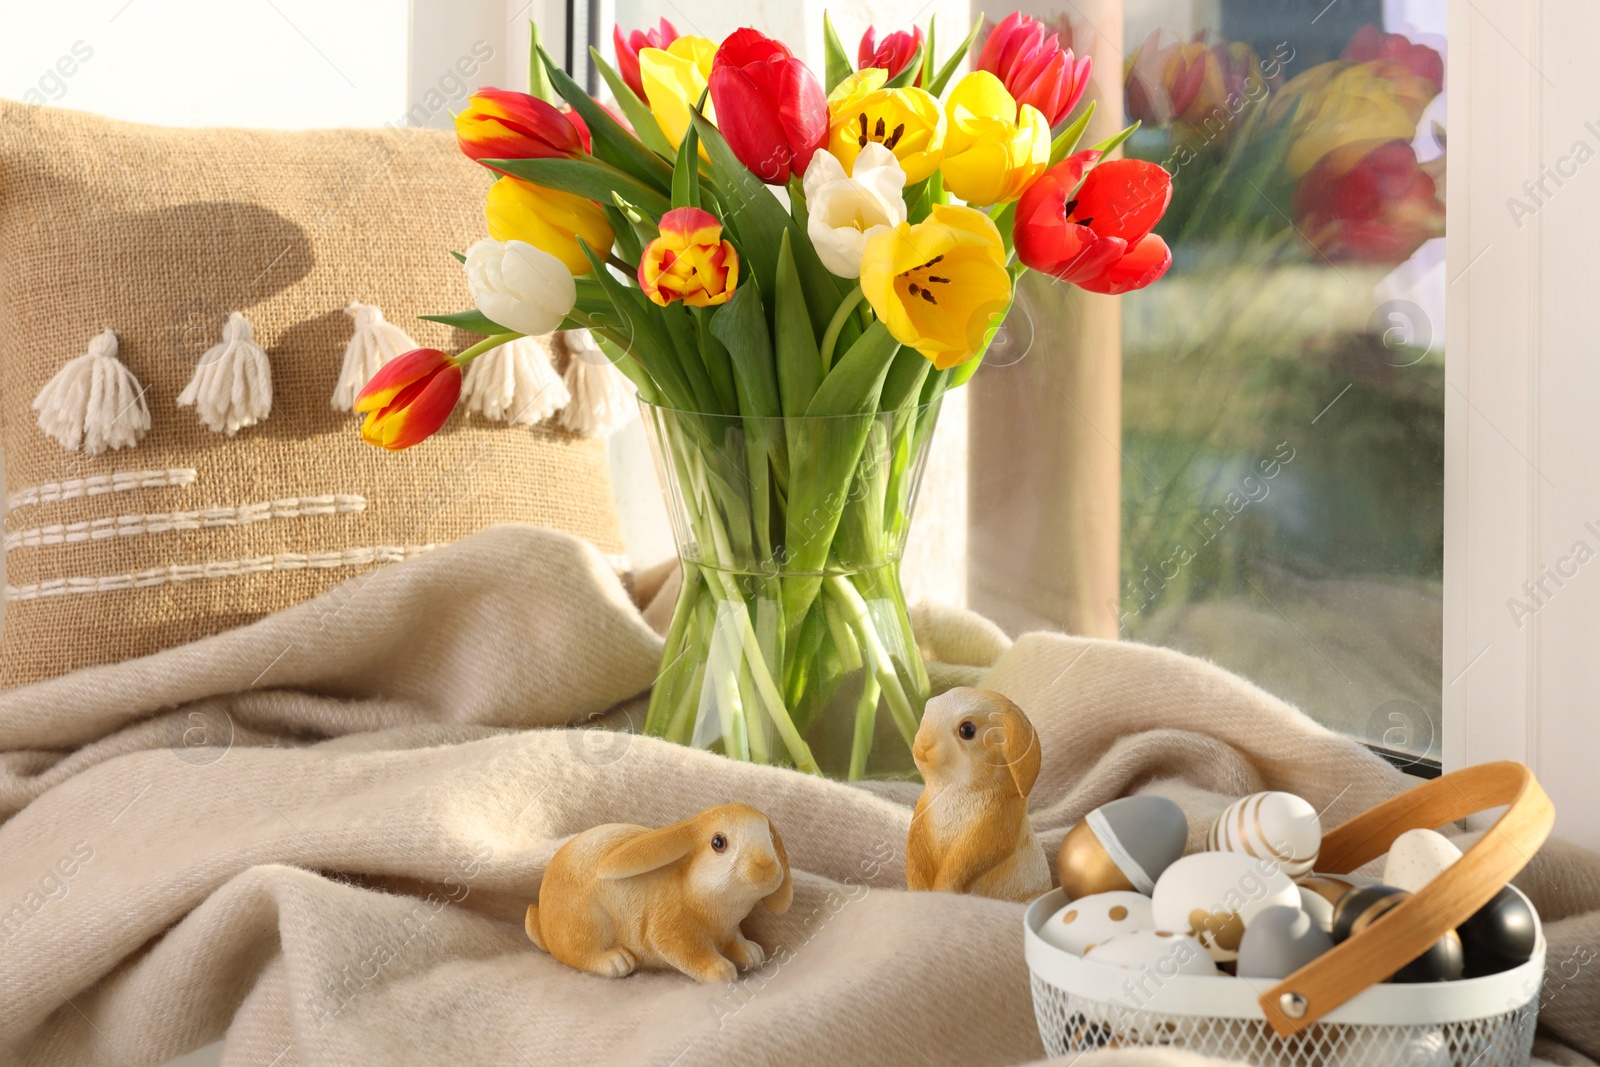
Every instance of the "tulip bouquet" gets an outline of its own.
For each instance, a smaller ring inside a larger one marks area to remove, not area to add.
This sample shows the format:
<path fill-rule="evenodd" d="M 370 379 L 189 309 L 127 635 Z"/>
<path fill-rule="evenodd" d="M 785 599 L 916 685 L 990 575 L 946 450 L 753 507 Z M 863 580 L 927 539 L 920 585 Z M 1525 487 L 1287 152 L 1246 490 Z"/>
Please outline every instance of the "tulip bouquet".
<path fill-rule="evenodd" d="M 719 43 L 660 27 L 616 36 L 616 68 L 594 55 L 619 112 L 590 97 L 536 45 L 531 94 L 481 90 L 456 121 L 462 150 L 496 175 L 485 200 L 489 237 L 464 255 L 475 310 L 437 317 L 484 338 L 456 356 L 416 353 L 380 372 L 360 398 L 368 438 L 388 447 L 407 447 L 444 421 L 465 362 L 522 334 L 585 328 L 639 394 L 677 534 L 685 575 L 646 722 L 647 732 L 743 758 L 851 777 L 913 773 L 909 752 L 929 686 L 899 586 L 898 566 L 923 453 L 945 392 L 969 380 L 1010 307 L 1017 275 L 1031 267 L 1100 294 L 1120 293 L 1153 283 L 1171 263 L 1165 242 L 1151 232 L 1172 194 L 1167 173 L 1153 163 L 1104 159 L 1132 130 L 1078 151 L 1093 105 L 1079 109 L 1091 66 L 1030 19 L 1013 15 L 991 32 L 972 72 L 956 78 L 979 27 L 938 63 L 934 27 L 863 37 L 853 65 L 826 19 L 827 69 L 821 80 L 780 42 L 743 28 Z"/>

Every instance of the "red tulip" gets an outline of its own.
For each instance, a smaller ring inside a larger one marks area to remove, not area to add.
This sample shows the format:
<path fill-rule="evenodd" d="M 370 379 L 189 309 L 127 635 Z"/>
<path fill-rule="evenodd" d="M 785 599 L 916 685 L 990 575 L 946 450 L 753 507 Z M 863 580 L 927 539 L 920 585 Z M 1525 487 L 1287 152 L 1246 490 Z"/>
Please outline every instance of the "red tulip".
<path fill-rule="evenodd" d="M 824 143 L 830 129 L 827 99 L 817 78 L 783 44 L 747 27 L 726 37 L 716 52 L 708 84 L 720 131 L 737 157 L 765 184 L 784 185 L 791 175 L 802 175 L 815 151 Z"/>
<path fill-rule="evenodd" d="M 463 377 L 461 366 L 452 356 L 435 349 L 415 349 L 394 358 L 379 370 L 357 396 L 353 410 L 366 416 L 361 428 L 362 440 L 394 452 L 418 443 L 439 430 L 451 415 L 460 397 Z"/>
<path fill-rule="evenodd" d="M 588 130 L 576 113 L 561 109 L 526 93 L 486 88 L 472 94 L 466 107 L 455 119 L 458 144 L 463 153 L 474 160 L 573 157 L 590 152 L 591 143 Z"/>
<path fill-rule="evenodd" d="M 1370 23 L 1363 26 L 1352 36 L 1341 57 L 1347 61 L 1368 62 L 1378 60 L 1398 62 L 1412 74 L 1432 83 L 1436 92 L 1444 83 L 1444 64 L 1442 56 L 1435 49 L 1412 41 L 1403 34 L 1386 34 Z"/>
<path fill-rule="evenodd" d="M 1370 142 L 1347 144 L 1328 153 L 1303 177 L 1294 194 L 1291 208 L 1300 228 L 1321 253 L 1332 259 L 1348 259 L 1381 264 L 1401 264 L 1425 241 L 1444 233 L 1444 207 L 1439 198 L 1434 180 L 1422 168 L 1410 143 L 1396 139 L 1369 149 Z"/>
<path fill-rule="evenodd" d="M 1092 65 L 1090 56 L 1076 58 L 1070 48 L 1060 48 L 1058 34 L 1047 35 L 1047 27 L 1028 16 L 1013 11 L 991 31 L 978 58 L 976 68 L 996 74 L 1019 105 L 1030 104 L 1043 113 L 1052 128 L 1062 122 L 1078 104 L 1087 87 Z"/>
<path fill-rule="evenodd" d="M 1162 238 L 1150 232 L 1163 215 L 1171 197 L 1171 175 L 1157 164 L 1131 159 L 1114 160 L 1092 167 L 1099 154 L 1090 150 L 1069 156 L 1038 179 L 1019 199 L 1014 230 L 1015 247 L 1021 261 L 1029 267 L 1073 283 L 1089 291 L 1113 295 L 1142 288 L 1161 278 L 1171 264 L 1171 253 Z"/>
<path fill-rule="evenodd" d="M 891 79 L 897 76 L 913 58 L 924 43 L 924 35 L 920 27 L 913 27 L 912 32 L 896 31 L 885 36 L 881 42 L 876 41 L 876 28 L 870 25 L 861 39 L 858 49 L 858 69 L 879 68 L 887 70 Z M 917 88 L 922 86 L 922 75 L 919 70 L 913 83 Z"/>
<path fill-rule="evenodd" d="M 633 31 L 625 37 L 619 26 L 614 26 L 613 35 L 618 70 L 626 83 L 641 100 L 647 102 L 641 79 L 638 54 L 644 48 L 666 49 L 680 34 L 669 21 L 662 17 L 657 28 Z"/>

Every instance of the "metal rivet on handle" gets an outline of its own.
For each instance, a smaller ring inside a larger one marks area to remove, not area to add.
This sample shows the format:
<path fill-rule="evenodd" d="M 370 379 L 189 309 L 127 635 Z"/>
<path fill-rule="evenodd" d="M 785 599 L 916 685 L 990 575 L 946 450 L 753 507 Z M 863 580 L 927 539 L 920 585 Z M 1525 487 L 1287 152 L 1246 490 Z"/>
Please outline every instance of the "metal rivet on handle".
<path fill-rule="evenodd" d="M 1302 994 L 1295 992 L 1288 992 L 1280 996 L 1279 1002 L 1280 1008 L 1284 1015 L 1292 1019 L 1299 1019 L 1304 1017 L 1308 1011 L 1309 1005 L 1307 998 Z"/>

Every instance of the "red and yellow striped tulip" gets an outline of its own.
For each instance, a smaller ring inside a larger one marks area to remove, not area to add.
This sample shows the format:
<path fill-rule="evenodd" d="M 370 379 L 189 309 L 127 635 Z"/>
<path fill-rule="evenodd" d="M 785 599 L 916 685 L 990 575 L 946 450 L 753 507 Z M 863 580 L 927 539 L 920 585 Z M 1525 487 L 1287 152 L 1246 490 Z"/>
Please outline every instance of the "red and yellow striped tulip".
<path fill-rule="evenodd" d="M 464 154 L 473 160 L 577 157 L 591 150 L 589 130 L 575 114 L 526 93 L 486 88 L 471 94 L 466 108 L 454 118 L 458 144 Z"/>
<path fill-rule="evenodd" d="M 360 431 L 363 441 L 391 451 L 399 451 L 417 444 L 439 430 L 451 415 L 460 397 L 463 377 L 461 366 L 453 356 L 435 349 L 415 349 L 394 358 L 379 370 L 357 396 L 353 411 L 366 415 Z"/>
<path fill-rule="evenodd" d="M 739 262 L 737 252 L 729 241 L 722 239 L 722 225 L 715 216 L 699 208 L 683 207 L 668 211 L 659 221 L 660 236 L 648 244 L 641 255 L 638 278 L 642 291 L 656 304 L 663 306 L 680 299 L 688 306 L 703 307 L 723 304 L 731 298 L 737 286 Z"/>

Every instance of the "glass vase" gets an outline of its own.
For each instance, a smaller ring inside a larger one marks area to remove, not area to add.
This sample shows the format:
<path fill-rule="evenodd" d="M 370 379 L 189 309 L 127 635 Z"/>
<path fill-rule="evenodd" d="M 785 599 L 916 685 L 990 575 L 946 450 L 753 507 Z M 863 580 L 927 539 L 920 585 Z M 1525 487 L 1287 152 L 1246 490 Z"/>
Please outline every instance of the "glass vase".
<path fill-rule="evenodd" d="M 743 760 L 789 766 L 841 779 L 916 777 L 910 750 L 929 690 L 925 666 L 911 629 L 899 576 L 900 560 L 939 403 L 924 406 L 833 417 L 756 418 L 692 413 L 641 404 L 678 547 L 684 577 L 646 719 L 646 733 Z"/>

